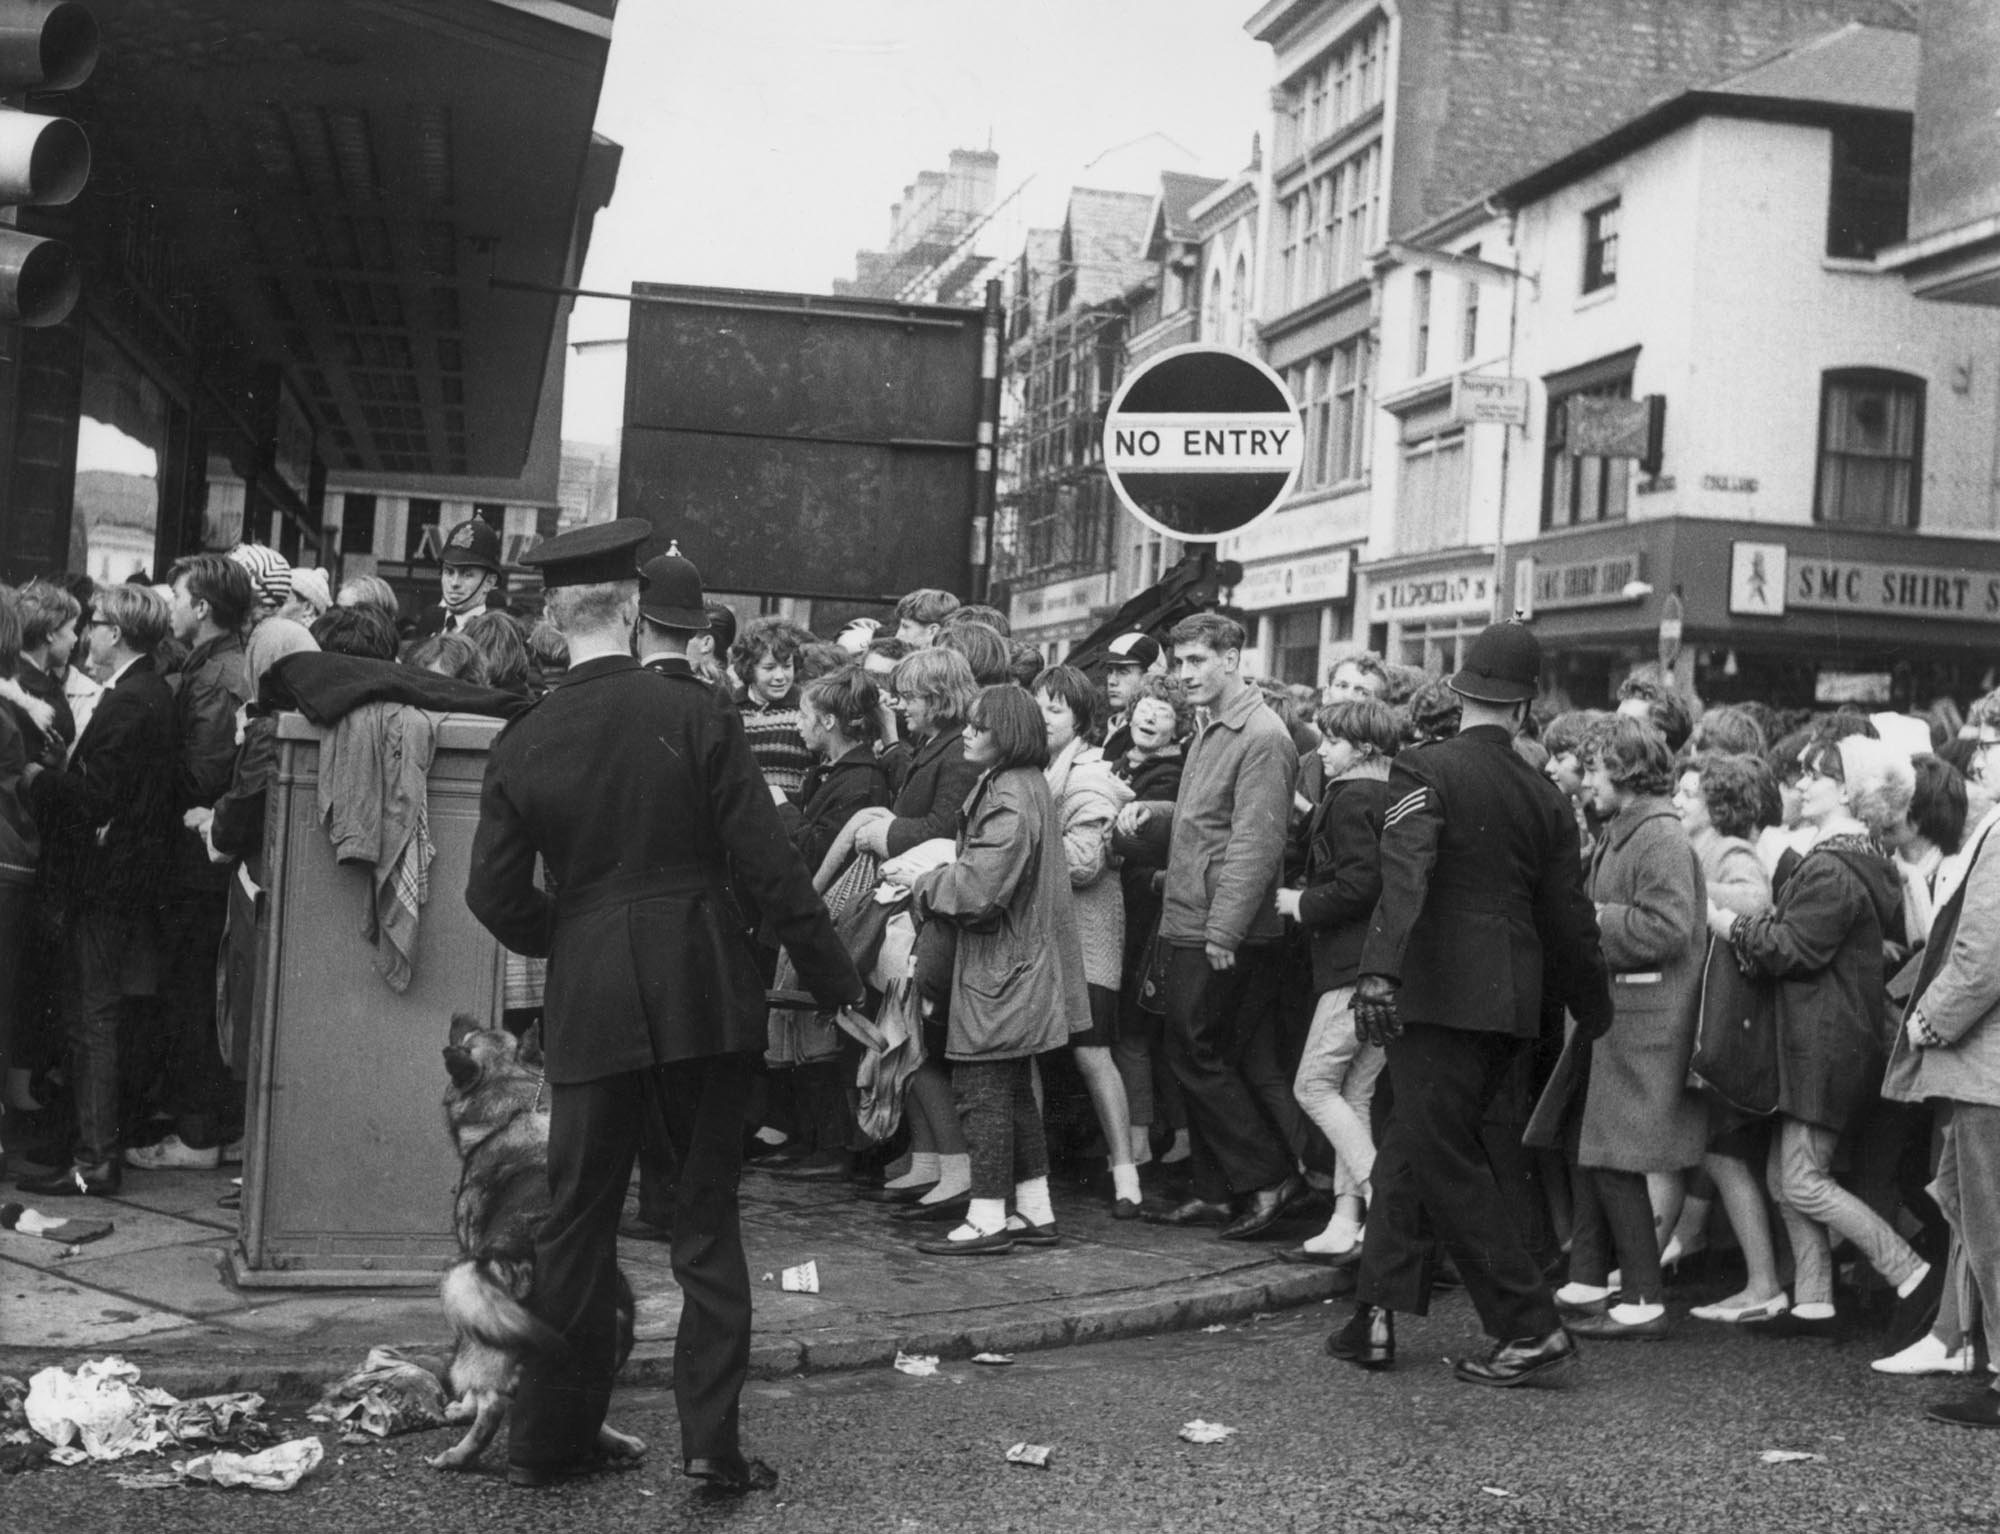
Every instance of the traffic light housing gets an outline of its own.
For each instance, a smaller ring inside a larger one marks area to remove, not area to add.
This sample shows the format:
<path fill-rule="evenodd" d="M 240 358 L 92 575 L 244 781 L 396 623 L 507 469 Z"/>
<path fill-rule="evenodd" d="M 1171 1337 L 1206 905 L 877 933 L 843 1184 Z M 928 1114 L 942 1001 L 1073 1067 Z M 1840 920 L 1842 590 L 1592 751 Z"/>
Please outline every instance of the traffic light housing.
<path fill-rule="evenodd" d="M 65 242 L 29 234 L 13 226 L 15 207 L 66 205 L 82 191 L 90 172 L 90 149 L 86 135 L 74 121 L 25 111 L 17 104 L 24 93 L 66 91 L 84 83 L 97 61 L 99 36 L 93 12 L 75 0 L 0 0 L 0 97 L 0 214 L 0 322 L 34 327 L 58 324 L 70 314 L 80 293 L 80 274 L 75 254 Z"/>

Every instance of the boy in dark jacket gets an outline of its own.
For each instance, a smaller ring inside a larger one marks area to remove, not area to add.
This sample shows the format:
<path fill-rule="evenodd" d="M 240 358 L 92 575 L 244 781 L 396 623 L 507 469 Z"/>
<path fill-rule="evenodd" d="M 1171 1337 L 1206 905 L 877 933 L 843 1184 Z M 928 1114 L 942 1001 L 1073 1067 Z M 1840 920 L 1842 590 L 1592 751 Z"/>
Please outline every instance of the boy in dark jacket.
<path fill-rule="evenodd" d="M 1401 742 L 1395 710 L 1370 698 L 1326 704 L 1317 714 L 1326 787 L 1308 825 L 1305 886 L 1276 892 L 1278 912 L 1296 921 L 1308 937 L 1317 1003 L 1294 1085 L 1296 1100 L 1333 1146 L 1337 1157 L 1335 1213 L 1325 1230 L 1304 1243 L 1307 1254 L 1334 1261 L 1359 1257 L 1363 1211 L 1375 1153 L 1368 1120 L 1372 1093 L 1386 1059 L 1382 1046 L 1359 1042 L 1350 1003 L 1369 923 L 1382 887 L 1379 848 L 1390 762 Z"/>

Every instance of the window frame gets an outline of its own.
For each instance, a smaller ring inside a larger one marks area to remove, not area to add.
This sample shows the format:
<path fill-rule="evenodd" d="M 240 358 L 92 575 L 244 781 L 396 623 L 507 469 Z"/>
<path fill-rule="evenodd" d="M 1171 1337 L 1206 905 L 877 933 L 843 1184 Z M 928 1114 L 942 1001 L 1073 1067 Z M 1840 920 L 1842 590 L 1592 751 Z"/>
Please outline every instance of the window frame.
<path fill-rule="evenodd" d="M 1615 195 L 1583 211 L 1583 259 L 1580 280 L 1580 294 L 1584 296 L 1615 289 L 1618 281 L 1618 255 L 1623 195 Z M 1604 233 L 1603 224 L 1607 215 L 1613 219 L 1608 236 Z"/>
<path fill-rule="evenodd" d="M 1811 518 L 1816 526 L 1877 528 L 1896 531 L 1911 531 L 1921 527 L 1923 469 L 1927 407 L 1927 381 L 1919 375 L 1877 366 L 1855 366 L 1823 370 L 1821 377 L 1820 407 L 1815 436 L 1815 471 Z M 1912 441 L 1909 459 L 1851 453 L 1836 455 L 1844 459 L 1860 459 L 1878 462 L 1906 462 L 1908 466 L 1907 515 L 1902 523 L 1886 519 L 1828 518 L 1824 509 L 1830 456 L 1836 456 L 1826 441 L 1834 390 L 1849 386 L 1904 389 L 1912 396 Z"/>
<path fill-rule="evenodd" d="M 1566 404 L 1580 395 L 1632 399 L 1639 347 L 1545 378 L 1544 449 L 1539 529 L 1543 532 L 1628 520 L 1631 506 L 1631 460 L 1595 457 L 1573 460 L 1577 466 L 1568 477 L 1568 505 L 1560 521 L 1555 517 L 1559 459 L 1566 457 Z M 1595 465 L 1597 515 L 1587 518 L 1580 516 L 1585 464 Z M 1622 473 L 1617 495 L 1613 496 L 1612 474 Z"/>

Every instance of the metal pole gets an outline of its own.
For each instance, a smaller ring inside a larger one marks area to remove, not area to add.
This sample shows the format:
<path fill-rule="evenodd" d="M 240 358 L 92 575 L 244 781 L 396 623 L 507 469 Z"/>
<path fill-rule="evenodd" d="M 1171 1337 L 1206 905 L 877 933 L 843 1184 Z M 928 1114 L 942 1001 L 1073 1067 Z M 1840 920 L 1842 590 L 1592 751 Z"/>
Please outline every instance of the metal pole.
<path fill-rule="evenodd" d="M 1493 572 L 1493 615 L 1495 622 L 1511 617 L 1514 609 L 1510 594 L 1505 588 L 1507 535 L 1506 521 L 1511 473 L 1511 443 L 1515 426 L 1503 423 L 1501 476 L 1498 499 Z M 1508 284 L 1510 297 L 1506 377 L 1514 378 L 1518 306 L 1520 283 L 1518 276 Z M 1509 215 L 1509 241 L 1515 265 L 1519 264 L 1520 253 L 1515 243 L 1518 226 L 1518 215 Z"/>
<path fill-rule="evenodd" d="M 984 605 L 988 597 L 997 488 L 997 443 L 1001 395 L 1001 372 L 1004 343 L 1004 312 L 1000 279 L 988 279 L 985 285 L 985 306 L 981 353 L 981 403 L 977 434 L 971 549 L 973 600 Z"/>

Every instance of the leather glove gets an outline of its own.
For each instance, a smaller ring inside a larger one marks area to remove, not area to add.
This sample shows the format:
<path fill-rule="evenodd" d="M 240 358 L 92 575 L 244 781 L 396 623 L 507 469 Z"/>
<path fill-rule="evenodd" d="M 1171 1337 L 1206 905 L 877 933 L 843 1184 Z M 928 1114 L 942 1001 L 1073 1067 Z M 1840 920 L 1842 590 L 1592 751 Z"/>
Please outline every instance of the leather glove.
<path fill-rule="evenodd" d="M 1385 1045 L 1400 1036 L 1402 1029 L 1397 1003 L 1399 982 L 1386 976 L 1369 974 L 1359 977 L 1351 1004 L 1355 1019 L 1357 1036 L 1364 1044 Z"/>

